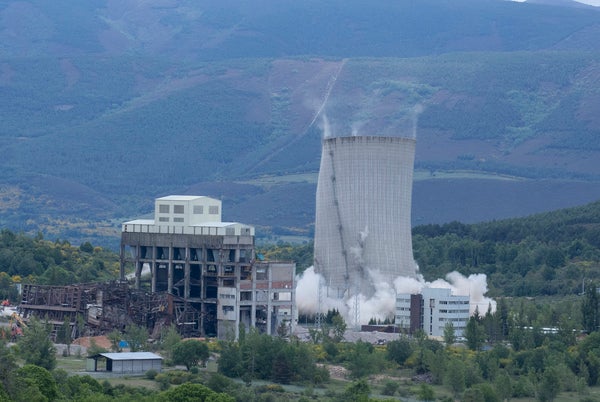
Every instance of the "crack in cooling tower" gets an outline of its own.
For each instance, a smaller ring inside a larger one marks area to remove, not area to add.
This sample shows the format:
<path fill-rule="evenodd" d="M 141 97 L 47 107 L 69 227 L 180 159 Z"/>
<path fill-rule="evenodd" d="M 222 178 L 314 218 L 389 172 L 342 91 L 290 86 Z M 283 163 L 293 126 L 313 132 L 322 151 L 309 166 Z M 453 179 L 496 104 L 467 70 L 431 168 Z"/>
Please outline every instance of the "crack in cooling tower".
<path fill-rule="evenodd" d="M 332 184 L 332 191 L 335 209 L 338 222 L 338 229 L 340 237 L 341 246 L 342 254 L 344 259 L 345 269 L 346 272 L 344 276 L 346 288 L 347 292 L 349 289 L 349 282 L 350 276 L 348 260 L 347 251 L 345 245 L 343 230 L 342 219 L 336 188 L 336 173 L 335 164 L 333 156 L 334 152 L 330 149 L 329 153 L 331 164 L 332 174 L 331 178 Z"/>

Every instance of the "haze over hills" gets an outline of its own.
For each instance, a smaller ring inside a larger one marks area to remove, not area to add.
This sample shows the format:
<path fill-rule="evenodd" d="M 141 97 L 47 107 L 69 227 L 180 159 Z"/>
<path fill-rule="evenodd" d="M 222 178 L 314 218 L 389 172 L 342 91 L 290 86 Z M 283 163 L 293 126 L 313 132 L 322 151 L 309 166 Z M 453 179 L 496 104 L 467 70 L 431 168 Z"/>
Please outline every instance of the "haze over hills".
<path fill-rule="evenodd" d="M 220 2 L 159 0 L 145 2 L 98 0 L 78 3 L 40 0 L 0 3 L 0 149 L 0 225 L 14 229 L 113 245 L 119 221 L 151 212 L 154 197 L 175 193 L 194 193 L 223 198 L 225 219 L 266 226 L 261 232 L 310 236 L 314 215 L 314 195 L 320 152 L 320 139 L 326 126 L 337 135 L 364 134 L 413 135 L 414 123 L 418 121 L 413 223 L 472 222 L 516 216 L 586 203 L 600 198 L 600 115 L 600 10 L 574 2 L 521 3 L 489 0 L 371 2 L 357 1 L 224 1 Z"/>

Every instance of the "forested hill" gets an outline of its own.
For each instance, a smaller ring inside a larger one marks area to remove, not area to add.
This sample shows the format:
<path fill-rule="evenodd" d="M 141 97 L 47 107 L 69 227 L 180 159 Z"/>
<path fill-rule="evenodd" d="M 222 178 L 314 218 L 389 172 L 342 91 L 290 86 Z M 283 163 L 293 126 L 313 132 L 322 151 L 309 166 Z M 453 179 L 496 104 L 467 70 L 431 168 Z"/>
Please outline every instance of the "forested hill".
<path fill-rule="evenodd" d="M 413 238 L 415 257 L 426 279 L 435 279 L 455 269 L 464 274 L 483 273 L 488 274 L 488 284 L 493 295 L 526 296 L 580 293 L 583 284 L 600 280 L 600 201 L 583 206 L 534 215 L 524 218 L 468 225 L 455 222 L 443 225 L 426 225 L 413 228 Z"/>
<path fill-rule="evenodd" d="M 455 222 L 442 225 L 424 225 L 413 228 L 414 255 L 426 280 L 441 278 L 455 269 L 466 275 L 478 273 L 487 273 L 491 296 L 528 296 L 579 293 L 584 282 L 600 281 L 600 201 L 587 205 L 519 218 L 478 224 L 466 224 Z M 9 296 L 10 283 L 24 279 L 29 282 L 58 285 L 79 282 L 114 279 L 118 276 L 118 254 L 86 242 L 77 248 L 66 241 L 47 241 L 40 235 L 33 238 L 4 229 L 0 233 L 0 298 Z M 313 243 L 309 242 L 301 245 L 285 244 L 263 245 L 257 251 L 270 260 L 295 260 L 300 273 L 312 264 Z"/>
<path fill-rule="evenodd" d="M 494 296 L 531 296 L 561 294 L 577 294 L 581 292 L 582 284 L 600 281 L 600 201 L 583 206 L 534 215 L 528 217 L 475 224 L 466 224 L 455 222 L 442 225 L 435 224 L 418 226 L 413 229 L 413 239 L 414 255 L 425 278 L 430 281 L 443 277 L 451 271 L 456 270 L 466 275 L 480 273 L 487 274 L 490 294 Z M 261 250 L 269 259 L 291 259 L 297 261 L 299 272 L 312 265 L 312 242 L 304 245 L 281 245 L 265 247 Z"/>

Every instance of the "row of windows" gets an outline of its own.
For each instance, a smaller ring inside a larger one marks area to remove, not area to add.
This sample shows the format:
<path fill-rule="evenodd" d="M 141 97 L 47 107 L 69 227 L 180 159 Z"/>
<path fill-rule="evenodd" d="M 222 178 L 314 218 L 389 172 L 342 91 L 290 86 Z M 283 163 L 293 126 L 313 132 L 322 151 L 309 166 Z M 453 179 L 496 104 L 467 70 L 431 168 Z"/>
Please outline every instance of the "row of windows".
<path fill-rule="evenodd" d="M 439 313 L 447 313 L 451 314 L 456 313 L 461 313 L 465 314 L 469 313 L 469 311 L 468 309 L 454 310 L 449 310 L 441 309 L 440 308 Z"/>
<path fill-rule="evenodd" d="M 469 301 L 467 300 L 452 300 L 448 301 L 444 300 L 440 300 L 439 303 L 440 304 L 445 304 L 443 305 L 452 304 L 459 304 L 457 305 L 469 304 Z"/>
<path fill-rule="evenodd" d="M 185 214 L 185 209 L 184 205 L 173 205 L 173 214 Z M 159 213 L 166 214 L 170 213 L 170 204 L 159 204 Z M 208 213 L 212 215 L 219 214 L 219 205 L 210 205 L 209 208 Z M 193 214 L 203 214 L 204 212 L 203 205 L 193 205 Z"/>
<path fill-rule="evenodd" d="M 168 222 L 171 220 L 167 217 L 159 217 L 159 222 Z M 175 217 L 177 218 L 173 218 L 173 222 L 179 222 L 183 223 L 184 222 L 184 218 L 179 218 Z"/>
<path fill-rule="evenodd" d="M 219 298 L 224 299 L 235 299 L 235 295 L 231 294 L 219 294 Z"/>
<path fill-rule="evenodd" d="M 466 322 L 469 320 L 466 318 L 446 318 L 440 317 L 439 320 L 441 322 L 446 322 L 450 321 L 455 322 Z"/>

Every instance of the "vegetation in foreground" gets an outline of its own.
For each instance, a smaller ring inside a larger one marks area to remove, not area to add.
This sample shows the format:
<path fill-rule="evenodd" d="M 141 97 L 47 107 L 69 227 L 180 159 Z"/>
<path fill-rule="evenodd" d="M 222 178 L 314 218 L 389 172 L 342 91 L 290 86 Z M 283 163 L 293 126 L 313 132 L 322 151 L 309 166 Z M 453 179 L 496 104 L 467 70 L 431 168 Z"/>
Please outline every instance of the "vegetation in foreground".
<path fill-rule="evenodd" d="M 405 335 L 384 345 L 374 345 L 361 341 L 350 343 L 342 341 L 346 326 L 339 315 L 332 311 L 322 327 L 310 329 L 311 341 L 302 342 L 282 331 L 275 337 L 260 334 L 254 329 L 246 333 L 242 330 L 238 341 L 216 341 L 182 340 L 173 327 L 166 329 L 156 343 L 146 344 L 147 334 L 140 330 L 138 350 L 159 351 L 165 358 L 165 370 L 161 373 L 151 370 L 142 378 L 128 382 L 96 379 L 81 373 L 83 361 L 79 359 L 81 367 L 74 370 L 67 356 L 59 357 L 61 367 L 72 367 L 68 371 L 57 367 L 56 348 L 49 340 L 49 330 L 43 322 L 33 319 L 15 346 L 8 346 L 3 340 L 0 349 L 0 400 L 114 400 L 165 401 L 170 400 L 241 401 L 374 401 L 392 398 L 409 398 L 421 400 L 446 400 L 491 401 L 533 399 L 541 401 L 564 400 L 594 400 L 600 380 L 600 334 L 597 330 L 600 321 L 598 295 L 591 291 L 577 301 L 556 299 L 553 303 L 536 304 L 521 300 L 501 300 L 495 313 L 475 314 L 468 323 L 464 343 L 457 343 L 453 327 L 447 326 L 442 342 L 426 338 L 422 332 L 410 337 Z M 575 304 L 579 309 L 578 317 L 591 327 L 588 334 L 572 330 L 574 324 L 568 314 L 576 312 L 564 306 Z M 125 339 L 135 344 L 131 327 L 126 334 L 110 333 L 109 339 Z M 557 314 L 565 324 L 557 328 L 546 327 L 548 321 Z M 88 352 L 93 355 L 104 350 L 93 345 Z M 113 342 L 111 349 L 118 352 L 119 342 Z M 537 317 L 533 324 L 528 318 Z"/>

